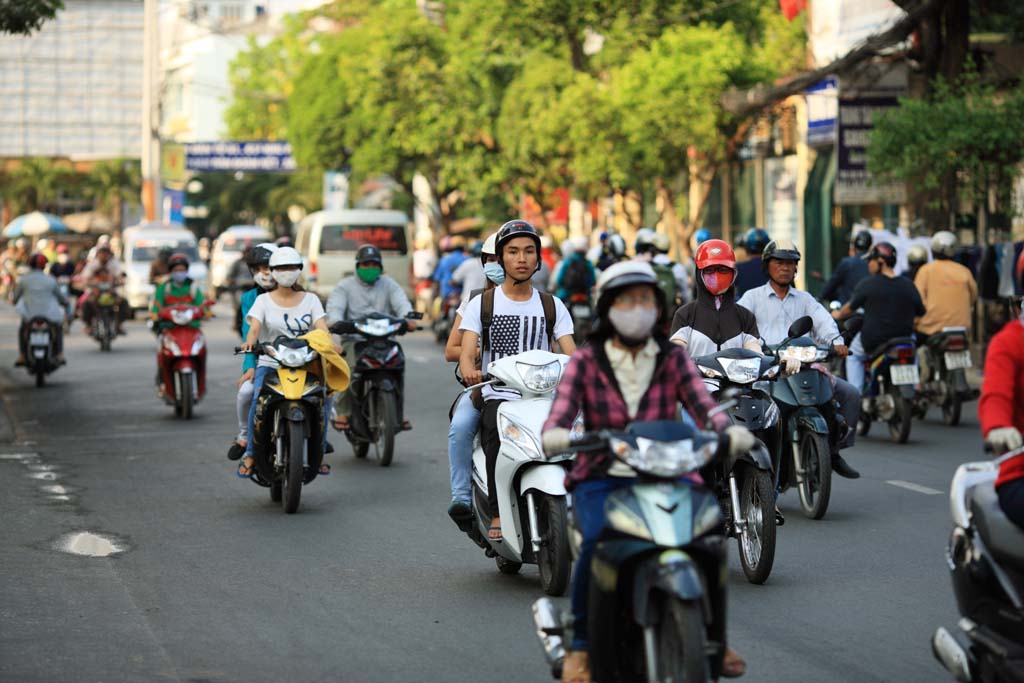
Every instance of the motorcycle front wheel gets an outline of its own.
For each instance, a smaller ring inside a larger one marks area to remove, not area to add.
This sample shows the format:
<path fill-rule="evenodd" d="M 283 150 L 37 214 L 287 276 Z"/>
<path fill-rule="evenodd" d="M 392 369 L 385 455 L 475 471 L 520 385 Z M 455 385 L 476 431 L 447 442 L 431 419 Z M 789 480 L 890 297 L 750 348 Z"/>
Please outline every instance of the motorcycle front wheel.
<path fill-rule="evenodd" d="M 770 574 L 773 566 L 776 543 L 776 520 L 774 508 L 774 495 L 771 473 L 749 468 L 744 474 L 741 486 L 740 497 L 741 510 L 735 513 L 746 521 L 746 525 L 738 540 L 742 568 L 749 582 L 755 584 L 763 584 Z"/>
<path fill-rule="evenodd" d="M 894 387 L 890 387 L 888 391 L 894 403 L 894 413 L 892 418 L 888 422 L 888 426 L 891 440 L 895 443 L 902 444 L 908 440 L 912 424 L 913 410 L 911 401 L 905 398 L 898 388 Z"/>
<path fill-rule="evenodd" d="M 283 501 L 284 511 L 289 514 L 295 513 L 299 506 L 304 475 L 304 466 L 305 436 L 300 425 L 283 421 L 283 426 L 286 431 L 286 437 L 282 440 L 288 450 L 283 456 L 284 466 Z"/>
<path fill-rule="evenodd" d="M 183 419 L 190 420 L 193 415 L 193 402 L 192 383 L 191 376 L 178 372 L 176 374 L 177 394 L 176 398 L 177 402 L 177 415 Z"/>
<path fill-rule="evenodd" d="M 798 467 L 798 491 L 802 510 L 806 517 L 817 520 L 823 518 L 829 506 L 831 486 L 831 456 L 827 440 L 824 435 L 809 431 L 803 433 L 800 442 L 800 463 Z M 866 419 L 862 414 L 861 421 Z M 804 474 L 799 474 L 800 469 Z"/>
<path fill-rule="evenodd" d="M 540 495 L 539 502 L 538 518 L 542 543 L 538 558 L 538 562 L 542 588 L 548 596 L 561 596 L 565 594 L 569 584 L 571 565 L 571 554 L 568 539 L 568 516 L 565 496 Z"/>
<path fill-rule="evenodd" d="M 654 627 L 656 631 L 656 662 L 647 662 L 649 669 L 654 665 L 657 672 L 657 677 L 648 677 L 648 680 L 669 681 L 676 683 L 703 683 L 709 679 L 708 657 L 705 648 L 705 626 L 701 607 L 699 602 L 684 602 L 678 598 L 665 596 L 663 606 L 662 617 Z"/>
<path fill-rule="evenodd" d="M 374 444 L 376 456 L 381 467 L 387 467 L 393 462 L 395 433 L 397 426 L 397 399 L 394 393 L 386 391 L 377 391 L 375 398 L 375 409 L 373 413 L 373 430 L 375 439 Z"/>
<path fill-rule="evenodd" d="M 41 364 L 35 372 L 35 385 L 38 389 L 45 385 L 45 376 L 46 374 Z"/>

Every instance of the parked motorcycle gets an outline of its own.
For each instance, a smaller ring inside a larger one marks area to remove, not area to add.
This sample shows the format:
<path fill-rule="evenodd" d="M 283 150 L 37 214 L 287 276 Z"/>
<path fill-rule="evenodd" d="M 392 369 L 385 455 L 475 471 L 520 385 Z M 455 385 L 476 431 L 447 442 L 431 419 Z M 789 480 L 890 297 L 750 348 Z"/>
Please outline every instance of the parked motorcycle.
<path fill-rule="evenodd" d="M 1000 506 L 994 486 L 1000 462 L 1024 452 L 1018 448 L 998 460 L 967 463 L 958 468 L 951 484 L 950 503 L 954 525 L 947 552 L 947 563 L 951 571 L 953 586 L 961 618 L 956 629 L 938 628 L 932 637 L 932 649 L 937 660 L 959 681 L 966 683 L 1024 682 L 1024 532 L 1005 516 Z"/>
<path fill-rule="evenodd" d="M 972 367 L 972 362 L 967 331 L 965 327 L 946 327 L 939 332 L 930 336 L 926 345 L 920 351 L 926 358 L 927 376 L 923 379 L 920 393 L 917 397 L 918 416 L 924 418 L 931 406 L 936 405 L 941 408 L 945 425 L 956 426 L 960 421 L 963 402 L 977 399 L 979 392 L 969 386 L 966 377 L 966 370 Z"/>
<path fill-rule="evenodd" d="M 100 345 L 100 351 L 110 352 L 113 339 L 117 336 L 118 320 L 118 299 L 115 286 L 112 282 L 99 282 L 94 285 L 96 291 L 96 312 L 92 327 L 92 336 Z"/>
<path fill-rule="evenodd" d="M 915 341 L 909 337 L 893 338 L 870 354 L 865 365 L 866 385 L 862 391 L 862 406 L 858 433 L 866 437 L 874 420 L 887 422 L 891 440 L 896 443 L 905 443 L 909 437 L 914 412 L 915 386 L 920 382 L 919 371 L 916 362 Z"/>
<path fill-rule="evenodd" d="M 734 424 L 745 425 L 763 444 L 738 458 L 727 458 L 717 467 L 711 469 L 709 484 L 725 510 L 727 535 L 737 539 L 741 564 L 748 581 L 759 585 L 767 580 L 773 565 L 776 545 L 775 480 L 773 460 L 778 457 L 781 432 L 778 408 L 770 395 L 768 381 L 777 376 L 780 367 L 773 356 L 763 356 L 752 350 L 740 348 L 724 350 L 694 359 L 715 401 L 731 405 L 727 412 Z"/>
<path fill-rule="evenodd" d="M 776 354 L 781 363 L 792 358 L 801 362 L 801 371 L 777 379 L 772 386 L 772 395 L 783 417 L 783 441 L 791 446 L 792 459 L 786 457 L 784 448 L 778 463 L 778 489 L 782 492 L 793 486 L 797 489 L 802 510 L 809 519 L 821 519 L 828 509 L 831 489 L 831 454 L 854 425 L 847 425 L 834 400 L 833 384 L 828 374 L 816 368 L 815 364 L 826 363 L 837 357 L 831 344 L 826 348 L 817 347 L 808 335 L 813 328 L 813 320 L 806 316 L 794 321 L 788 331 L 789 338 L 777 347 Z M 862 317 L 846 321 L 841 335 L 847 345 L 863 324 Z"/>
<path fill-rule="evenodd" d="M 593 680 L 603 683 L 646 681 L 693 683 L 719 679 L 725 647 L 726 523 L 715 494 L 686 475 L 699 471 L 727 449 L 727 440 L 711 432 L 700 432 L 685 423 L 660 421 L 633 424 L 624 432 L 605 431 L 576 435 L 557 451 L 605 450 L 638 473 L 634 484 L 610 494 L 605 505 L 606 522 L 594 552 L 588 607 L 589 662 Z M 555 679 L 560 677 L 565 643 L 571 641 L 571 624 L 560 615 L 549 598 L 542 598 L 532 605 L 536 631 Z"/>
<path fill-rule="evenodd" d="M 26 362 L 26 367 L 30 375 L 34 375 L 37 388 L 44 386 L 46 376 L 58 368 L 59 364 L 55 361 L 54 344 L 54 334 L 52 324 L 44 317 L 33 317 L 28 324 L 28 332 Z"/>
<path fill-rule="evenodd" d="M 268 355 L 278 362 L 277 371 L 267 375 L 258 397 L 252 438 L 253 442 L 254 482 L 270 489 L 271 501 L 282 503 L 285 512 L 291 514 L 298 510 L 303 485 L 311 483 L 317 476 L 323 459 L 324 403 L 327 398 L 323 366 L 318 353 L 303 339 L 280 336 L 272 342 L 259 345 L 253 351 L 258 355 Z"/>
<path fill-rule="evenodd" d="M 476 448 L 472 459 L 473 505 L 474 519 L 466 534 L 490 557 L 494 557 L 499 571 L 505 574 L 517 574 L 524 563 L 539 565 L 542 588 L 548 595 L 563 595 L 569 585 L 571 561 L 568 534 L 568 496 L 564 481 L 572 459 L 568 456 L 545 459 L 541 449 L 541 431 L 553 401 L 553 394 L 568 360 L 567 356 L 535 350 L 500 359 L 489 365 L 489 380 L 466 389 L 467 393 L 492 383 L 518 392 L 523 398 L 502 403 L 497 412 L 501 444 L 495 468 L 495 479 L 502 537 L 497 541 L 487 538 L 493 511 L 489 509 L 485 454 L 481 445 Z M 582 430 L 582 422 L 578 422 L 577 430 Z"/>
<path fill-rule="evenodd" d="M 422 313 L 413 312 L 406 318 L 397 318 L 378 313 L 374 313 L 357 320 L 336 322 L 330 329 L 331 333 L 343 335 L 355 334 L 360 338 L 355 345 L 356 359 L 348 359 L 352 368 L 352 382 L 349 390 L 352 402 L 352 413 L 349 427 L 345 432 L 357 458 L 365 458 L 372 443 L 379 465 L 387 468 L 393 461 L 395 435 L 401 431 L 404 420 L 403 393 L 405 358 L 401 345 L 392 338 L 407 333 L 407 320 L 422 319 Z"/>
<path fill-rule="evenodd" d="M 590 333 L 593 321 L 594 313 L 589 294 L 585 293 L 576 293 L 569 296 L 569 310 L 573 320 L 574 330 L 574 340 L 578 346 L 586 340 Z"/>
<path fill-rule="evenodd" d="M 205 394 L 205 375 L 207 348 L 204 336 L 198 327 L 193 327 L 192 323 L 202 320 L 213 301 L 200 306 L 178 304 L 165 307 L 158 313 L 158 320 L 170 324 L 158 334 L 157 362 L 158 366 L 158 383 L 162 389 L 161 396 L 167 404 L 173 406 L 176 415 L 186 420 L 191 419 L 195 405 Z"/>

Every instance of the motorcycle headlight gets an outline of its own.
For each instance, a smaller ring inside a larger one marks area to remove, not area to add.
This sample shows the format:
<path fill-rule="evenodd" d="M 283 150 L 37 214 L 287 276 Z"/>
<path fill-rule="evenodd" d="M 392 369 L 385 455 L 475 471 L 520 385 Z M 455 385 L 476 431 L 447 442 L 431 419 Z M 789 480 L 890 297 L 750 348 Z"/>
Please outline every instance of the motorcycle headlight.
<path fill-rule="evenodd" d="M 736 359 L 719 358 L 719 362 L 725 370 L 727 378 L 732 382 L 740 384 L 746 384 L 754 381 L 759 378 L 760 370 L 760 358 Z"/>
<path fill-rule="evenodd" d="M 638 472 L 651 474 L 658 477 L 667 478 L 679 477 L 702 467 L 714 454 L 715 445 L 713 441 L 695 449 L 692 439 L 670 442 L 655 441 L 639 437 L 635 448 L 625 441 L 613 439 L 610 445 L 613 452 L 628 465 Z"/>
<path fill-rule="evenodd" d="M 361 332 L 370 336 L 386 336 L 398 330 L 400 326 L 398 323 L 393 323 L 385 319 L 373 318 L 361 323 L 356 324 L 356 329 Z"/>
<path fill-rule="evenodd" d="M 585 425 L 582 411 L 580 411 L 573 423 L 570 432 L 572 436 L 577 438 L 582 437 L 585 433 Z"/>
<path fill-rule="evenodd" d="M 718 379 L 723 377 L 722 373 L 712 368 L 705 366 L 698 366 L 701 373 L 704 377 Z"/>
<path fill-rule="evenodd" d="M 165 335 L 162 339 L 164 347 L 170 352 L 175 355 L 182 355 L 181 349 L 177 343 L 170 337 Z"/>
<path fill-rule="evenodd" d="M 534 392 L 541 393 L 551 391 L 557 384 L 561 375 L 562 367 L 560 361 L 554 361 L 541 366 L 524 363 L 516 363 L 516 369 L 527 388 Z"/>
<path fill-rule="evenodd" d="M 531 434 L 525 429 L 507 417 L 499 414 L 498 417 L 498 424 L 502 439 L 513 442 L 532 457 L 539 459 L 543 458 L 542 451 L 539 444 Z"/>
<path fill-rule="evenodd" d="M 191 350 L 191 355 L 196 356 L 200 354 L 205 345 L 205 340 L 201 335 L 196 338 L 193 344 Z"/>
<path fill-rule="evenodd" d="M 182 326 L 190 324 L 194 317 L 194 309 L 177 309 L 171 311 L 170 314 L 172 321 L 177 325 Z"/>
<path fill-rule="evenodd" d="M 784 360 L 793 359 L 805 363 L 810 363 L 823 360 L 827 357 L 828 353 L 813 346 L 794 346 L 790 345 L 779 350 L 779 357 Z"/>
<path fill-rule="evenodd" d="M 315 352 L 309 348 L 299 349 L 280 346 L 268 348 L 268 353 L 282 365 L 294 368 L 302 367 L 315 358 Z"/>

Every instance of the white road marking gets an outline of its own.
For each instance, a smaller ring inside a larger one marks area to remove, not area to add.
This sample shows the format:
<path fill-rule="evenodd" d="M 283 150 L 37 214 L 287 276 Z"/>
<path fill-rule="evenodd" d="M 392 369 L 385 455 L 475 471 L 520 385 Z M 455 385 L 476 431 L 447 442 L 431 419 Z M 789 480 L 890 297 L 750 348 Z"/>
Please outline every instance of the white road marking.
<path fill-rule="evenodd" d="M 938 490 L 910 482 L 899 480 L 889 480 L 884 483 L 891 485 L 927 495 L 942 495 L 943 491 Z"/>

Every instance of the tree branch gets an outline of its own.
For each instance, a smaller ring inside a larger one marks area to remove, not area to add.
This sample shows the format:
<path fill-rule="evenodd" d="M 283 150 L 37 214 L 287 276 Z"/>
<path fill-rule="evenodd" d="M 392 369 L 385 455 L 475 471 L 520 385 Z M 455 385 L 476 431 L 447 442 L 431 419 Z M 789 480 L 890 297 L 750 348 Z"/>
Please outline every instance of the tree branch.
<path fill-rule="evenodd" d="M 882 50 L 903 40 L 914 31 L 921 19 L 949 0 L 922 0 L 912 3 L 905 0 L 899 4 L 905 8 L 911 7 L 906 16 L 884 32 L 869 37 L 859 46 L 825 66 L 802 74 L 783 84 L 769 86 L 761 84 L 745 91 L 731 89 L 722 96 L 720 102 L 724 109 L 734 115 L 742 117 L 782 99 L 802 92 L 828 75 L 841 75 Z"/>

